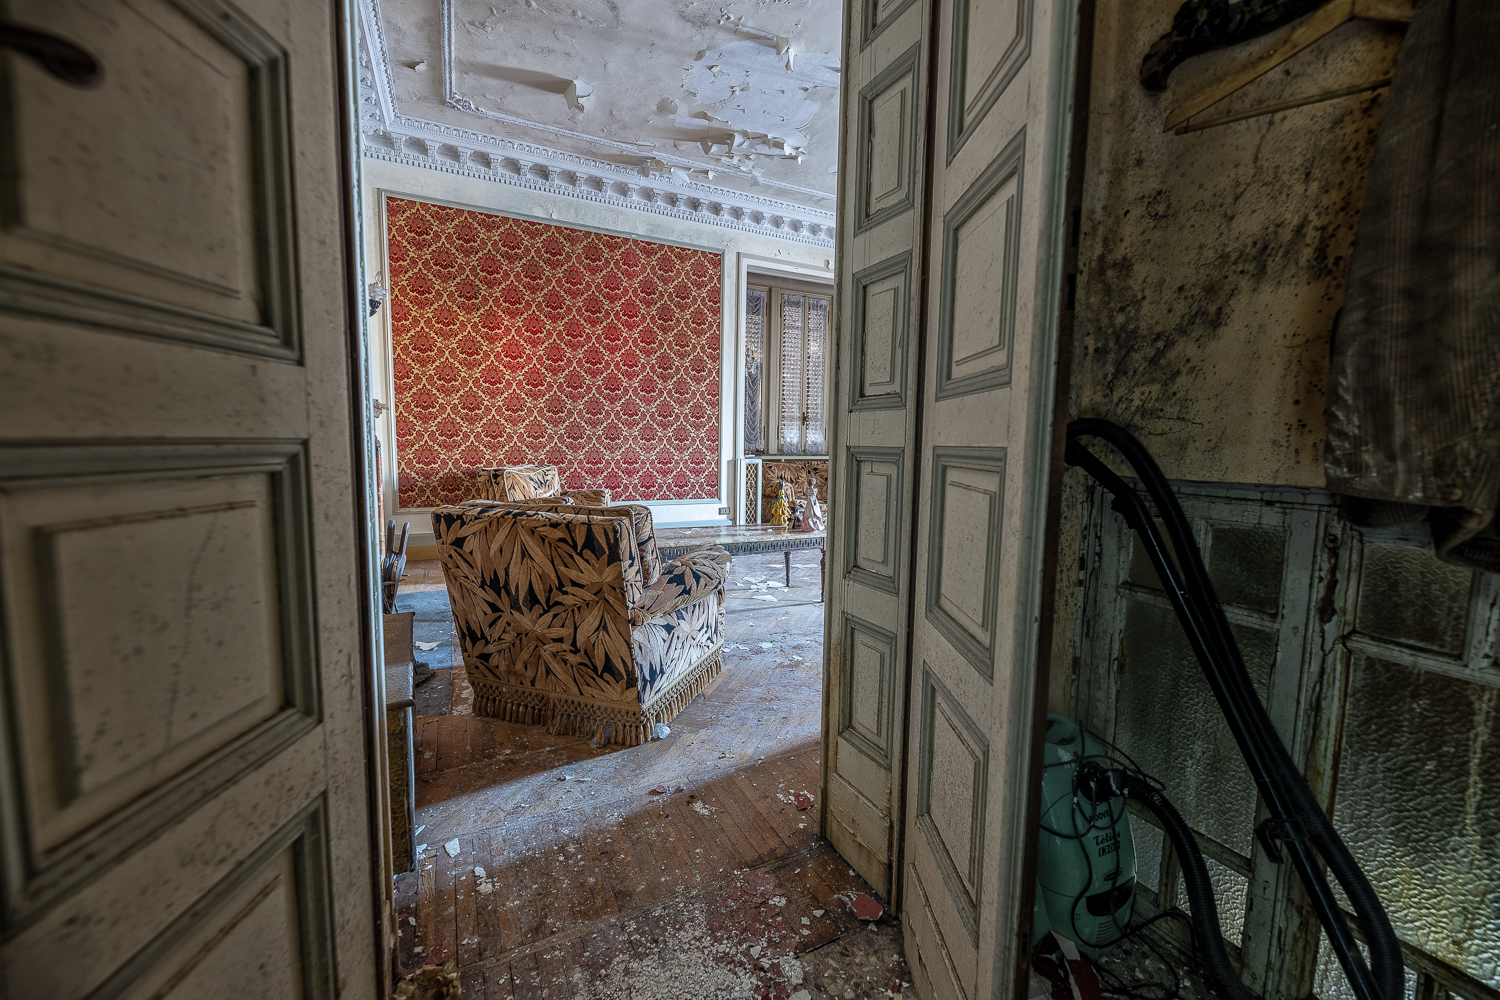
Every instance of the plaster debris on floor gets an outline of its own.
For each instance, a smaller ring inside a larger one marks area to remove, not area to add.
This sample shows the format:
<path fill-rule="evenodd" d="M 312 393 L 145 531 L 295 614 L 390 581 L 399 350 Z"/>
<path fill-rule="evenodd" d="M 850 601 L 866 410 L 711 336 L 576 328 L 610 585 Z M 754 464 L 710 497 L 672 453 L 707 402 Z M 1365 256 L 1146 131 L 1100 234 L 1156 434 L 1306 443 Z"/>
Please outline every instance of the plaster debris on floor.
<path fill-rule="evenodd" d="M 874 892 L 817 833 L 823 632 L 817 553 L 795 556 L 790 587 L 781 587 L 776 607 L 752 600 L 756 583 L 783 572 L 781 555 L 737 557 L 728 592 L 724 675 L 671 722 L 660 738 L 628 750 L 465 713 L 467 684 L 437 563 L 413 563 L 399 599 L 403 610 L 418 611 L 414 633 L 421 642 L 440 641 L 429 655 L 439 676 L 419 690 L 416 724 L 417 821 L 425 830 L 417 870 L 397 876 L 399 956 L 403 973 L 456 962 L 465 998 L 567 997 L 582 1000 L 664 1000 L 685 997 L 737 1000 L 883 1000 L 911 994 L 899 930 Z"/>

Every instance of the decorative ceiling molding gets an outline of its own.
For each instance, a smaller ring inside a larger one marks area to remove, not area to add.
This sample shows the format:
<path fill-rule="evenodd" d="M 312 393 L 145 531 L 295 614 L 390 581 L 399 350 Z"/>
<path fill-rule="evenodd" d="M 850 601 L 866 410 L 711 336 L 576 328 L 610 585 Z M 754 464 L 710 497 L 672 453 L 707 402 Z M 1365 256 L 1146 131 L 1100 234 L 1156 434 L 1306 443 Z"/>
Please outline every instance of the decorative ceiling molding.
<path fill-rule="evenodd" d="M 640 169 L 400 114 L 393 103 L 394 84 L 378 0 L 360 0 L 360 86 L 362 153 L 370 159 L 464 176 L 531 190 L 820 247 L 832 248 L 836 213 L 689 179 L 685 180 Z M 476 116 L 608 146 L 634 155 L 675 164 L 680 160 L 630 145 L 484 111 L 454 91 L 450 0 L 442 4 L 444 97 L 450 107 Z M 702 167 L 698 162 L 682 159 L 679 165 Z M 813 196 L 820 193 L 778 184 Z"/>

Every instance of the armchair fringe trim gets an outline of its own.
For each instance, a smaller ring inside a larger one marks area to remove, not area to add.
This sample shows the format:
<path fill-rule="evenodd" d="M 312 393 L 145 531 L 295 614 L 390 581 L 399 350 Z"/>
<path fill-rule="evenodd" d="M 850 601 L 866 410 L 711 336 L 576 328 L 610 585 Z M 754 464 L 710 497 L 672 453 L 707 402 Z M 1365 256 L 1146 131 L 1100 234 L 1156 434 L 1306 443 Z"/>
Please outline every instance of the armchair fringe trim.
<path fill-rule="evenodd" d="M 609 704 L 563 693 L 492 681 L 470 674 L 470 682 L 475 691 L 474 710 L 476 714 L 524 724 L 543 725 L 554 735 L 590 735 L 599 744 L 618 744 L 628 747 L 642 745 L 653 737 L 655 724 L 669 722 L 722 673 L 722 641 L 670 686 L 654 697 L 644 706 Z"/>

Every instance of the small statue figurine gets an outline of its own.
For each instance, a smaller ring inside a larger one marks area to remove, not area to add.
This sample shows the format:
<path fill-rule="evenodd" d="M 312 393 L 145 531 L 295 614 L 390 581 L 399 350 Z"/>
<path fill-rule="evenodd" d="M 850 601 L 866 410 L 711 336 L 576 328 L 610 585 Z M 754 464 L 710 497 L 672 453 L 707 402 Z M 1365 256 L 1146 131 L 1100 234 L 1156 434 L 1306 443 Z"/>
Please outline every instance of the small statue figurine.
<path fill-rule="evenodd" d="M 777 499 L 773 502 L 770 512 L 770 523 L 775 526 L 786 528 L 790 526 L 793 510 L 788 484 L 782 482 Z"/>
<path fill-rule="evenodd" d="M 826 524 L 824 510 L 818 502 L 816 486 L 811 486 L 810 491 L 801 525 L 801 529 L 806 532 L 822 530 Z"/>

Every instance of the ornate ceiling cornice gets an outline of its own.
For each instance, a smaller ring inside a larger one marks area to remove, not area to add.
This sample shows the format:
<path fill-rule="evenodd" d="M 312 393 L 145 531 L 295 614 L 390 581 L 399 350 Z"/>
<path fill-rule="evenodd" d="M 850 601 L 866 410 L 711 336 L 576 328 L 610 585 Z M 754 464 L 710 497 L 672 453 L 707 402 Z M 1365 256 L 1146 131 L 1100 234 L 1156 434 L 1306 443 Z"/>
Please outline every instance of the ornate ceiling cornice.
<path fill-rule="evenodd" d="M 394 87 L 378 0 L 360 0 L 360 82 L 362 150 L 366 158 L 479 179 L 545 193 L 826 248 L 832 248 L 836 213 L 700 182 L 632 167 L 399 114 L 392 98 Z M 444 2 L 444 96 L 449 106 L 470 114 L 571 137 L 567 131 L 481 110 L 455 91 L 452 81 L 451 2 Z M 645 153 L 636 147 L 588 136 L 578 136 L 596 144 L 604 142 L 641 157 L 673 162 L 678 158 Z M 684 159 L 682 165 L 701 166 Z"/>

